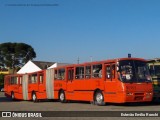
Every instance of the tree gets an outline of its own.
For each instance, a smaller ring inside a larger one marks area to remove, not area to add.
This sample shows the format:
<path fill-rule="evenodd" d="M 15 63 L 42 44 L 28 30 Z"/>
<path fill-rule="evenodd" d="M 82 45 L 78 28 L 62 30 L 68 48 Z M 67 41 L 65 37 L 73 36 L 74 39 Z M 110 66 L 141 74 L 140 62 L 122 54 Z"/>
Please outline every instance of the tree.
<path fill-rule="evenodd" d="M 21 66 L 25 64 L 28 60 L 31 60 L 36 57 L 36 54 L 34 50 L 30 45 L 23 43 L 16 43 L 6 42 L 8 43 L 4 43 L 0 44 L 0 66 L 3 67 L 8 67 L 14 69 L 19 66 Z"/>

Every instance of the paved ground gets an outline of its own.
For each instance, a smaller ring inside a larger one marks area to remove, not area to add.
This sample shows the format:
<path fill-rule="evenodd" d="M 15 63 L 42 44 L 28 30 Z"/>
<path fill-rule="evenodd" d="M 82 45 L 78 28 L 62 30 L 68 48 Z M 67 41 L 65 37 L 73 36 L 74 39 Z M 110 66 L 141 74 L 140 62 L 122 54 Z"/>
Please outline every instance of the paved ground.
<path fill-rule="evenodd" d="M 101 110 L 102 111 L 160 111 L 160 103 L 150 103 L 132 104 L 127 105 L 123 104 L 107 104 L 104 106 L 99 106 L 93 105 L 88 102 L 77 102 L 63 103 L 63 104 L 57 101 L 43 101 L 36 103 L 31 102 L 33 101 L 13 101 L 10 99 L 5 97 L 3 93 L 4 92 L 0 92 L 0 111 L 41 111 L 59 111 L 57 112 L 64 111 L 68 111 L 69 114 L 69 111 L 100 111 L 98 112 L 93 112 L 93 114 L 99 114 Z M 151 120 L 151 119 L 156 120 L 160 119 L 160 117 L 151 117 L 153 118 L 147 117 L 106 117 L 56 117 L 50 118 L 52 117 L 48 117 L 42 118 L 40 118 L 46 120 L 51 119 L 61 120 L 63 119 L 72 120 L 76 119 L 76 120 L 80 119 L 87 120 L 97 120 L 95 119 L 103 120 L 107 119 L 109 120 L 114 119 L 119 120 L 123 119 L 128 120 L 136 120 L 140 119 Z M 16 120 L 21 119 L 21 118 L 13 118 Z M 36 119 L 38 120 L 39 118 L 33 118 L 31 119 Z M 5 118 L 6 119 L 10 120 L 10 118 Z M 29 120 L 26 118 L 22 118 L 24 119 Z M 114 115 L 114 112 L 111 112 L 111 114 L 113 113 Z M 0 119 L 5 119 L 3 118 L 1 118 Z"/>

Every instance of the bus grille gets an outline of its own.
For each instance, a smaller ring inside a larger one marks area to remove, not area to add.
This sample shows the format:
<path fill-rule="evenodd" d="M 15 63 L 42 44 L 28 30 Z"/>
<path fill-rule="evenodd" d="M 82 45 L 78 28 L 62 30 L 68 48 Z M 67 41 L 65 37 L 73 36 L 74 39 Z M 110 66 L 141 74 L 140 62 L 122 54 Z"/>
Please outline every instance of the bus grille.
<path fill-rule="evenodd" d="M 144 93 L 135 93 L 134 96 L 135 94 L 135 98 L 133 99 L 138 100 L 143 100 L 144 96 Z"/>
<path fill-rule="evenodd" d="M 135 98 L 133 99 L 138 100 L 143 100 L 143 96 L 135 96 Z"/>

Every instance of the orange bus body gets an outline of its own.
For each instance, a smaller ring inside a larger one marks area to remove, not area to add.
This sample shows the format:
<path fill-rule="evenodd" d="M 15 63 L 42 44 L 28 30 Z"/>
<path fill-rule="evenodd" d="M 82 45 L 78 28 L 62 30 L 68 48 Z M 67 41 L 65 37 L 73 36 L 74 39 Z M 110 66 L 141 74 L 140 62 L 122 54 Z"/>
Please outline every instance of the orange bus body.
<path fill-rule="evenodd" d="M 104 102 L 120 103 L 131 102 L 148 102 L 152 100 L 153 92 L 152 84 L 151 81 L 146 82 L 126 82 L 126 83 L 119 80 L 118 72 L 116 71 L 116 67 L 117 61 L 129 60 L 133 60 L 142 62 L 146 63 L 147 62 L 143 59 L 133 58 L 123 58 L 119 59 L 109 60 L 97 62 L 93 62 L 81 64 L 71 65 L 64 67 L 64 68 L 66 72 L 65 79 L 63 80 L 54 80 L 55 88 L 54 86 L 54 91 L 56 99 L 59 99 L 59 95 L 60 91 L 64 91 L 65 93 L 66 100 L 70 100 L 91 101 L 95 101 L 94 98 L 97 91 L 101 91 L 104 98 Z M 102 66 L 102 76 L 100 77 L 93 77 L 93 73 L 92 73 L 87 77 L 85 72 L 82 73 L 84 73 L 82 77 L 83 78 L 76 78 L 76 69 L 79 67 L 84 67 L 84 71 L 86 71 L 86 67 L 91 67 L 91 72 L 93 70 L 94 65 L 99 65 L 101 64 Z M 106 67 L 109 66 L 114 66 L 114 70 L 109 74 L 115 77 L 113 77 L 108 79 L 106 77 Z M 70 70 L 74 70 L 73 79 L 70 80 L 67 78 Z M 62 67 L 58 68 L 54 69 L 56 70 L 61 69 Z M 149 78 L 150 80 L 150 76 L 148 76 Z"/>
<path fill-rule="evenodd" d="M 136 58 L 122 58 L 118 59 L 108 60 L 96 62 L 89 62 L 87 63 L 70 65 L 58 67 L 50 70 L 46 70 L 28 74 L 22 75 L 10 75 L 5 77 L 5 90 L 6 96 L 12 96 L 13 91 L 15 93 L 14 95 L 15 99 L 30 100 L 34 98 L 34 94 L 36 95 L 36 99 L 60 99 L 61 102 L 66 102 L 67 100 L 90 101 L 97 102 L 100 106 L 104 102 L 120 103 L 133 102 L 147 102 L 152 101 L 153 93 L 152 83 L 151 82 L 145 66 L 146 62 L 144 59 Z M 12 76 L 18 76 L 18 84 L 14 85 L 10 85 L 8 81 Z M 25 91 L 25 85 L 26 85 L 28 91 Z M 122 75 L 124 70 L 127 74 Z M 20 83 L 21 78 L 22 80 L 22 86 Z M 25 81 L 26 79 L 26 83 L 24 86 Z"/>

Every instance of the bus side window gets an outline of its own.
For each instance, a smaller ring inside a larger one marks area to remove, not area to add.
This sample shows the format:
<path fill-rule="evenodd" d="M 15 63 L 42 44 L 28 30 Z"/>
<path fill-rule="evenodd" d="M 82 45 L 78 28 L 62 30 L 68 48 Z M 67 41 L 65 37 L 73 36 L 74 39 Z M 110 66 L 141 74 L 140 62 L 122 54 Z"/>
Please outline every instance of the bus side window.
<path fill-rule="evenodd" d="M 84 77 L 84 67 L 76 67 L 76 72 L 75 79 L 83 79 Z"/>
<path fill-rule="evenodd" d="M 91 78 L 91 66 L 86 66 L 85 73 L 85 78 Z"/>
<path fill-rule="evenodd" d="M 33 75 L 29 75 L 29 83 L 37 83 L 37 74 L 31 74 Z"/>
<path fill-rule="evenodd" d="M 65 69 L 63 68 L 58 70 L 57 79 L 60 80 L 64 80 L 65 78 Z"/>
<path fill-rule="evenodd" d="M 39 80 L 40 84 L 43 84 L 43 74 L 40 74 L 39 78 L 40 82 Z"/>
<path fill-rule="evenodd" d="M 31 80 L 31 75 L 29 75 L 28 78 L 28 83 L 32 83 Z"/>
<path fill-rule="evenodd" d="M 20 83 L 18 81 L 18 77 L 16 77 L 16 84 Z"/>
<path fill-rule="evenodd" d="M 20 75 L 19 80 L 19 84 L 22 85 L 22 77 Z"/>
<path fill-rule="evenodd" d="M 95 78 L 102 78 L 102 64 L 97 64 L 99 65 L 93 65 L 93 73 L 92 77 Z"/>
<path fill-rule="evenodd" d="M 7 85 L 10 85 L 10 77 L 6 77 L 5 81 Z"/>
<path fill-rule="evenodd" d="M 14 77 L 11 77 L 10 81 L 11 85 L 18 84 L 18 77 L 12 76 Z"/>
<path fill-rule="evenodd" d="M 54 80 L 57 80 L 57 70 L 55 70 L 54 75 Z"/>
<path fill-rule="evenodd" d="M 107 65 L 106 68 L 106 78 L 109 79 L 111 78 L 111 70 L 110 65 Z"/>

